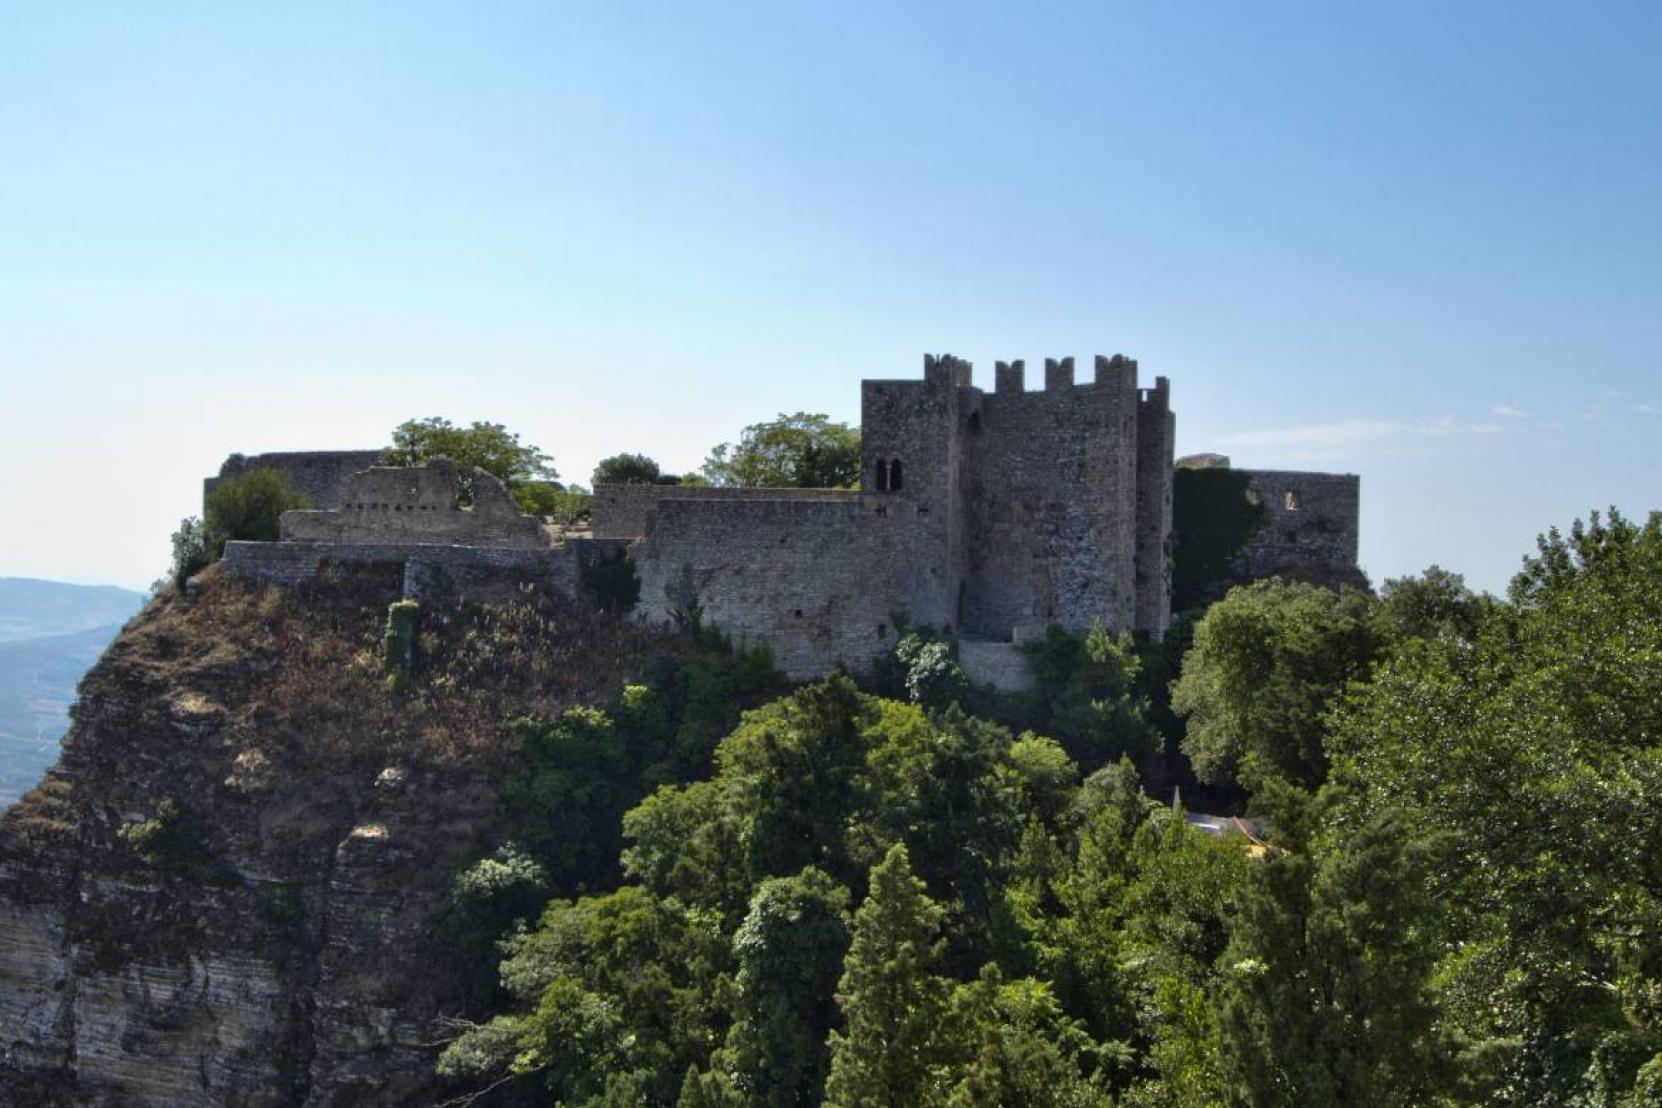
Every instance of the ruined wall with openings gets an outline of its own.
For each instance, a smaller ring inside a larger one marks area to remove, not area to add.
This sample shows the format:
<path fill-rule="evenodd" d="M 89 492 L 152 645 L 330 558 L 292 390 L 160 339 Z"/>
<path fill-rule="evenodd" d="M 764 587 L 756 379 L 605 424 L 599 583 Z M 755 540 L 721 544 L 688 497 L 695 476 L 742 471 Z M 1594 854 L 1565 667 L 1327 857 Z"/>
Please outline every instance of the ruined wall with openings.
<path fill-rule="evenodd" d="M 383 544 L 390 543 L 447 544 L 525 548 L 547 547 L 553 542 L 538 520 L 521 514 L 513 498 L 499 478 L 476 468 L 464 474 L 454 463 L 439 457 L 420 467 L 371 467 L 348 476 L 340 484 L 337 508 L 285 512 L 280 520 L 283 541 Z M 465 480 L 472 502 L 465 506 L 459 503 Z"/>
<path fill-rule="evenodd" d="M 1335 474 L 1295 471 L 1243 470 L 1248 477 L 1247 496 L 1265 507 L 1263 523 L 1234 559 L 1238 579 L 1253 580 L 1274 576 L 1334 586 L 1349 584 L 1364 588 L 1367 583 L 1357 564 L 1359 529 L 1359 477 L 1351 474 Z"/>
<path fill-rule="evenodd" d="M 295 490 L 305 497 L 313 508 L 328 509 L 339 505 L 341 486 L 351 474 L 381 463 L 382 450 L 346 450 L 340 451 L 278 452 L 253 455 L 232 454 L 223 462 L 217 475 L 204 479 L 204 513 L 207 495 L 223 480 L 239 477 L 254 469 L 267 468 L 278 470 L 286 474 Z"/>

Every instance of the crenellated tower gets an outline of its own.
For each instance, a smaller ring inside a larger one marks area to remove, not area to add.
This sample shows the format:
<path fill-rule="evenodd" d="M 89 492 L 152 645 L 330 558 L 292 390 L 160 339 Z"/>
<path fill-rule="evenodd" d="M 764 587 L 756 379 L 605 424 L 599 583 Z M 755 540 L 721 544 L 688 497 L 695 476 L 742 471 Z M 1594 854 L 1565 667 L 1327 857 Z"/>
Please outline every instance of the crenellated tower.
<path fill-rule="evenodd" d="M 1043 390 L 1028 391 L 1023 360 L 997 362 L 990 394 L 974 386 L 971 363 L 950 355 L 926 356 L 923 380 L 867 380 L 862 390 L 863 488 L 889 523 L 887 548 L 872 569 L 901 597 L 909 620 L 1001 641 L 1038 632 L 1052 621 L 1080 630 L 1099 620 L 1117 629 L 1163 630 L 1168 617 L 1171 421 L 1166 382 L 1139 391 L 1136 361 L 1120 356 L 1095 358 L 1093 379 L 1078 383 L 1074 358 L 1045 358 Z"/>

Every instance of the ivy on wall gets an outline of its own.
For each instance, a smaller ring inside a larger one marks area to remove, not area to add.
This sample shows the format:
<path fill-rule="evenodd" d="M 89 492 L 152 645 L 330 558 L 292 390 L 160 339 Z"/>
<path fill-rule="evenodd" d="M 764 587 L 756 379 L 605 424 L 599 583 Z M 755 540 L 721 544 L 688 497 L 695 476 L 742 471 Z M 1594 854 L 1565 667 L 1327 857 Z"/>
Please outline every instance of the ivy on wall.
<path fill-rule="evenodd" d="M 1265 506 L 1248 501 L 1249 475 L 1244 471 L 1221 468 L 1193 469 L 1180 468 L 1174 471 L 1173 506 L 1173 610 L 1178 613 L 1204 603 L 1212 586 L 1230 577 L 1232 560 L 1264 524 Z"/>

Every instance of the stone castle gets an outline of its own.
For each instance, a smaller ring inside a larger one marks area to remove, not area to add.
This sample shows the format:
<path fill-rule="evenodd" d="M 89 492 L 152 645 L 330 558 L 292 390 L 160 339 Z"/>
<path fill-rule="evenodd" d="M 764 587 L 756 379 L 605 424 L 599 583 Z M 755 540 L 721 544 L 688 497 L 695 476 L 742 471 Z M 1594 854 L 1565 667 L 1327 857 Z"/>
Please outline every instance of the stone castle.
<path fill-rule="evenodd" d="M 1076 381 L 1074 359 L 1046 360 L 1042 389 L 1029 390 L 1023 362 L 997 363 L 992 391 L 974 386 L 970 362 L 946 355 L 925 357 L 923 378 L 862 382 L 862 476 L 859 490 L 601 485 L 593 495 L 590 532 L 572 533 L 520 514 L 502 484 L 481 471 L 465 476 L 443 459 L 415 469 L 382 467 L 377 450 L 231 457 L 207 486 L 255 467 L 281 468 L 317 508 L 284 514 L 280 543 L 227 543 L 225 570 L 249 579 L 294 584 L 333 564 L 395 563 L 403 568 L 406 595 L 419 597 L 441 587 L 480 593 L 536 578 L 574 594 L 591 562 L 627 553 L 640 579 L 639 618 L 662 624 L 697 615 L 741 641 L 767 644 L 781 669 L 796 679 L 821 675 L 838 665 L 865 672 L 890 652 L 903 627 L 922 626 L 953 633 L 970 676 L 1005 687 L 1019 685 L 1025 670 L 1017 646 L 1053 624 L 1080 631 L 1099 621 L 1113 629 L 1162 633 L 1172 618 L 1174 429 L 1167 378 L 1139 388 L 1136 360 L 1097 356 L 1090 380 Z M 1355 577 L 1358 481 L 1355 476 L 1247 471 L 1246 495 L 1265 507 L 1265 523 L 1235 559 L 1237 576 Z M 458 507 L 458 481 L 466 476 L 472 505 Z"/>

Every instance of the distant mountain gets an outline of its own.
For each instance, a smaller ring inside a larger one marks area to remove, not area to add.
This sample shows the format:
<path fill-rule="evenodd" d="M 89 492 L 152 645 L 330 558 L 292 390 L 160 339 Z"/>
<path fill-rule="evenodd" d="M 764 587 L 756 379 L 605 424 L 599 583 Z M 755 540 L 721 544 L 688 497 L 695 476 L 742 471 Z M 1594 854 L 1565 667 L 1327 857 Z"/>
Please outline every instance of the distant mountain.
<path fill-rule="evenodd" d="M 28 578 L 0 577 L 0 643 L 76 633 L 114 624 L 120 626 L 144 603 L 145 594 L 113 586 L 85 586 Z"/>
<path fill-rule="evenodd" d="M 0 808 L 9 805 L 32 786 L 56 759 L 60 740 L 68 726 L 68 709 L 74 698 L 76 685 L 125 622 L 144 603 L 144 594 L 115 587 L 90 587 L 30 579 L 0 578 Z"/>

